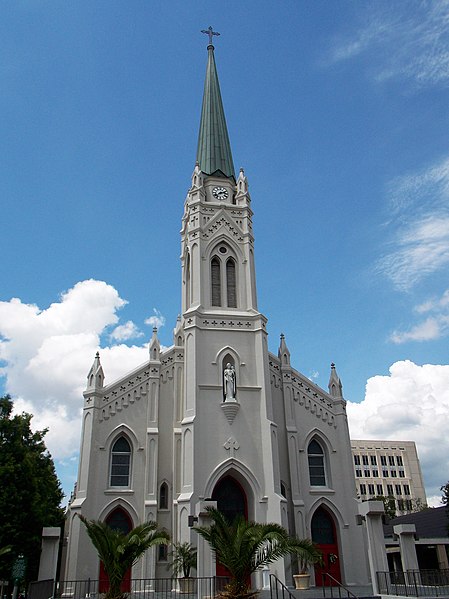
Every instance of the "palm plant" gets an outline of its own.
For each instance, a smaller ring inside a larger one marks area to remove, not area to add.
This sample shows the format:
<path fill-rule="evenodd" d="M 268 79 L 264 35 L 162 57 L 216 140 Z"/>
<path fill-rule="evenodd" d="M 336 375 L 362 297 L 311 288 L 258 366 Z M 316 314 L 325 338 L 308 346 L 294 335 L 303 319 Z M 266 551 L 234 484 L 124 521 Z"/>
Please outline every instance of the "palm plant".
<path fill-rule="evenodd" d="M 247 599 L 257 594 L 257 591 L 252 591 L 249 582 L 251 574 L 260 568 L 267 565 L 288 554 L 293 554 L 310 562 L 317 561 L 318 551 L 313 543 L 307 539 L 303 540 L 290 536 L 283 527 L 275 523 L 259 523 L 245 520 L 242 516 L 238 516 L 231 524 L 221 512 L 214 508 L 207 508 L 214 523 L 210 526 L 195 527 L 196 531 L 208 542 L 217 559 L 229 572 L 231 579 L 222 596 L 228 599 Z"/>
<path fill-rule="evenodd" d="M 172 562 L 168 567 L 174 572 L 172 573 L 176 576 L 182 572 L 184 578 L 189 578 L 191 569 L 196 568 L 197 562 L 197 549 L 190 544 L 191 543 L 186 542 L 182 543 L 173 543 L 173 551 L 168 555 L 172 558 Z"/>
<path fill-rule="evenodd" d="M 121 585 L 127 571 L 132 567 L 149 547 L 159 544 L 168 544 L 169 536 L 167 532 L 158 528 L 157 523 L 152 521 L 139 525 L 126 534 L 109 526 L 104 522 L 86 519 L 83 515 L 78 515 L 82 521 L 103 565 L 109 580 L 109 588 L 104 599 L 121 599 L 127 596 L 121 592 Z"/>

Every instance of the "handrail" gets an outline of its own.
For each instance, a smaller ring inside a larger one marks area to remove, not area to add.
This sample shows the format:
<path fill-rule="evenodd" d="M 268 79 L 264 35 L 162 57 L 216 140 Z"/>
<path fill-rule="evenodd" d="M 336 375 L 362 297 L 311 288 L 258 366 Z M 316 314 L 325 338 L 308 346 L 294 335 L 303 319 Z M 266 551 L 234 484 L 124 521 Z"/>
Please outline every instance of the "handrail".
<path fill-rule="evenodd" d="M 295 597 L 290 591 L 274 574 L 269 574 L 270 588 L 270 599 L 279 599 L 279 585 L 282 591 L 281 595 L 282 599 L 285 599 L 285 594 L 288 599 L 295 599 Z"/>
<path fill-rule="evenodd" d="M 327 572 L 322 572 L 322 579 L 323 583 L 322 587 L 323 591 L 323 597 L 326 597 L 326 586 L 324 583 L 326 578 L 330 580 L 335 583 L 334 585 L 327 587 L 331 589 L 331 597 L 333 597 L 333 586 L 337 586 L 339 593 L 339 598 L 341 598 L 341 589 L 343 589 L 347 592 L 347 596 L 356 599 L 360 598 L 356 595 L 349 589 L 339 581 Z"/>

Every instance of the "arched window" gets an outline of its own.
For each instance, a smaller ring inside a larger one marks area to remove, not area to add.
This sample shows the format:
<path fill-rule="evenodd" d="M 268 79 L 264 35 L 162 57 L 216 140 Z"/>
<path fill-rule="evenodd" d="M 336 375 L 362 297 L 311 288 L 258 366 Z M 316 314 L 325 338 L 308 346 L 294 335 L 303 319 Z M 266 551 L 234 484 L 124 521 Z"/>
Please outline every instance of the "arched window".
<path fill-rule="evenodd" d="M 233 258 L 229 258 L 226 263 L 226 274 L 227 296 L 227 306 L 235 308 L 237 307 L 236 284 L 236 269 L 235 262 Z"/>
<path fill-rule="evenodd" d="M 159 509 L 168 509 L 168 487 L 167 483 L 163 482 L 160 487 L 159 494 Z"/>
<path fill-rule="evenodd" d="M 212 306 L 221 306 L 221 277 L 220 260 L 216 256 L 212 258 L 211 265 L 211 302 Z"/>
<path fill-rule="evenodd" d="M 128 441 L 124 436 L 120 436 L 112 446 L 111 455 L 110 486 L 113 487 L 129 487 L 130 481 L 131 449 L 131 447 Z"/>
<path fill-rule="evenodd" d="M 321 446 L 316 440 L 312 440 L 309 444 L 308 449 L 308 459 L 310 483 L 311 486 L 326 486 L 325 459 L 323 448 Z"/>

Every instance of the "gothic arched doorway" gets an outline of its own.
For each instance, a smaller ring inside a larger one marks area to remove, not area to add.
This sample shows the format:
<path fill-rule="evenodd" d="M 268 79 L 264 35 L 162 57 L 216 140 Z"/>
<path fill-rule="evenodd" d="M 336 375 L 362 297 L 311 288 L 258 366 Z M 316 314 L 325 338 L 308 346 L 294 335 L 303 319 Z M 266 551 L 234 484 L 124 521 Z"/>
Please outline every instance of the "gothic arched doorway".
<path fill-rule="evenodd" d="M 341 574 L 339 560 L 338 542 L 335 523 L 334 519 L 328 510 L 321 506 L 315 512 L 312 518 L 311 529 L 312 540 L 317 544 L 323 555 L 323 560 L 322 565 L 315 565 L 315 582 L 316 586 L 323 586 L 323 573 L 329 573 L 336 581 L 341 582 Z M 333 586 L 331 581 L 327 576 L 324 582 L 324 586 Z"/>
<path fill-rule="evenodd" d="M 127 513 L 123 508 L 118 507 L 108 515 L 105 521 L 110 527 L 126 534 L 133 528 L 131 519 Z M 99 593 L 106 593 L 109 587 L 109 580 L 104 568 L 103 562 L 100 561 L 99 580 Z M 123 593 L 130 592 L 131 588 L 131 567 L 126 573 L 123 582 L 121 586 L 121 590 Z"/>
<path fill-rule="evenodd" d="M 222 478 L 216 485 L 212 494 L 212 500 L 217 501 L 217 509 L 224 514 L 229 521 L 233 522 L 237 516 L 241 515 L 246 519 L 248 518 L 247 499 L 245 491 L 236 479 L 229 475 Z M 216 576 L 229 576 L 228 571 L 217 561 L 216 570 Z"/>

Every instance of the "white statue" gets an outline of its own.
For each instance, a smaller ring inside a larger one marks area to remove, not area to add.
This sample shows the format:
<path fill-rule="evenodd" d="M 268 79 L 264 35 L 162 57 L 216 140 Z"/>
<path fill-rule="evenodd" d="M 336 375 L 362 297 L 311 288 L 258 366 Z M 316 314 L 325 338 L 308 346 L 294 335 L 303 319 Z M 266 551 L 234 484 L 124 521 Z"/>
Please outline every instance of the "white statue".
<path fill-rule="evenodd" d="M 223 381 L 224 401 L 236 401 L 236 375 L 234 366 L 230 363 L 227 363 L 225 368 L 223 372 Z"/>

